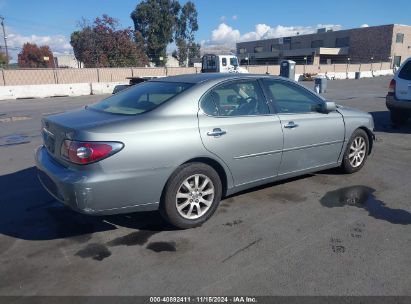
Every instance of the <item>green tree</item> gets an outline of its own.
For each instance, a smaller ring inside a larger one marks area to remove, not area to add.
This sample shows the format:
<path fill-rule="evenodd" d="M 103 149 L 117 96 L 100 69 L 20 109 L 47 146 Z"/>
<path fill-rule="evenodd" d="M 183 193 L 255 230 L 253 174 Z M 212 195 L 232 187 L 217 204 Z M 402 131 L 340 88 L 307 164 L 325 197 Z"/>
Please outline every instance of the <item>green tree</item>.
<path fill-rule="evenodd" d="M 166 62 L 166 49 L 168 44 L 172 42 L 178 19 L 178 15 L 180 11 L 181 7 L 178 1 L 174 0 L 144 0 L 138 4 L 131 14 L 131 18 L 133 21 L 136 34 L 141 38 L 141 42 L 148 57 L 158 66 L 163 66 Z"/>
<path fill-rule="evenodd" d="M 177 49 L 177 58 L 179 61 L 180 65 L 185 65 L 187 62 L 189 60 L 200 56 L 200 45 L 195 43 L 195 33 L 198 29 L 198 21 L 197 19 L 198 15 L 194 2 L 188 1 L 183 6 L 177 20 L 177 25 L 175 33 L 175 38 Z"/>
<path fill-rule="evenodd" d="M 136 43 L 134 33 L 131 28 L 119 29 L 119 25 L 117 20 L 104 14 L 101 18 L 97 17 L 91 25 L 86 20 L 82 20 L 79 25 L 81 29 L 72 33 L 70 42 L 73 48 L 76 59 L 84 63 L 84 67 L 111 67 L 134 66 L 145 66 L 148 62 L 148 58 L 144 53 L 140 44 Z"/>
<path fill-rule="evenodd" d="M 19 67 L 26 68 L 50 68 L 54 66 L 54 58 L 49 46 L 44 45 L 39 47 L 36 44 L 26 43 L 23 46 L 22 51 L 18 55 L 18 63 Z"/>
<path fill-rule="evenodd" d="M 0 52 L 0 67 L 2 67 L 6 65 L 7 63 L 7 57 L 5 53 L 4 52 Z"/>

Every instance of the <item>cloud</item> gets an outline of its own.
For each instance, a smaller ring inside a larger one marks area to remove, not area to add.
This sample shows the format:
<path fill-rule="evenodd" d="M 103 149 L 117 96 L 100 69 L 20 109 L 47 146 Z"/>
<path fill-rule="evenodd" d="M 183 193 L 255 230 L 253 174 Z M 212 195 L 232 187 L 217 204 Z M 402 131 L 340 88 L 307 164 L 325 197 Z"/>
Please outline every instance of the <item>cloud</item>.
<path fill-rule="evenodd" d="M 34 35 L 36 34 L 28 35 L 21 35 L 12 28 L 8 27 L 6 28 L 7 34 L 7 43 L 10 50 L 10 54 L 12 58 L 11 62 L 17 62 L 17 56 L 21 49 L 24 43 L 34 43 L 38 45 L 38 46 L 47 45 L 51 48 L 52 52 L 57 54 L 66 53 L 72 53 L 72 48 L 69 41 L 68 37 L 64 35 Z"/>
<path fill-rule="evenodd" d="M 236 21 L 237 19 L 238 21 L 238 16 L 237 15 L 233 15 L 232 18 L 232 20 Z"/>
<path fill-rule="evenodd" d="M 230 43 L 236 42 L 240 37 L 240 31 L 233 28 L 224 23 L 221 23 L 218 27 L 218 28 L 212 31 L 211 36 L 211 42 L 215 44 L 223 44 L 227 42 Z"/>
<path fill-rule="evenodd" d="M 239 30 L 232 27 L 223 22 L 215 29 L 211 32 L 211 36 L 209 40 L 203 40 L 201 44 L 204 49 L 210 48 L 223 47 L 231 50 L 235 49 L 235 43 L 240 42 L 265 39 L 284 37 L 307 34 L 314 33 L 321 28 L 325 28 L 335 30 L 343 29 L 341 25 L 329 24 L 318 24 L 314 26 L 285 26 L 279 25 L 272 27 L 266 24 L 256 24 L 253 31 L 241 34 Z"/>
<path fill-rule="evenodd" d="M 362 24 L 360 27 L 362 28 L 369 27 L 369 25 L 367 24 Z"/>
<path fill-rule="evenodd" d="M 225 22 L 226 18 L 226 16 L 221 16 L 220 18 L 220 22 Z"/>

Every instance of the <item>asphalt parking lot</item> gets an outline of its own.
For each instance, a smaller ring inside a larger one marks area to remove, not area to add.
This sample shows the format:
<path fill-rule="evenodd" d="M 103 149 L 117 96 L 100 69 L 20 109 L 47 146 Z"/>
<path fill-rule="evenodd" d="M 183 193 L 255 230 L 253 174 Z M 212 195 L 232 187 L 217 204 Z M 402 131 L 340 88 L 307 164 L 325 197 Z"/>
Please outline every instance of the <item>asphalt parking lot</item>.
<path fill-rule="evenodd" d="M 328 81 L 329 89 L 325 96 L 343 105 L 355 107 L 372 113 L 375 119 L 377 140 L 372 154 L 362 171 L 352 175 L 342 175 L 336 170 L 321 172 L 251 190 L 223 200 L 215 215 L 201 227 L 185 231 L 175 230 L 164 223 L 156 212 L 100 217 L 89 217 L 75 213 L 63 207 L 43 190 L 36 177 L 33 158 L 34 148 L 41 144 L 40 131 L 40 116 L 77 107 L 99 100 L 103 96 L 67 97 L 26 100 L 0 101 L 0 295 L 411 295 L 411 120 L 401 128 L 391 126 L 385 100 L 389 77 L 368 79 Z M 359 193 L 356 205 L 345 199 L 352 192 Z"/>

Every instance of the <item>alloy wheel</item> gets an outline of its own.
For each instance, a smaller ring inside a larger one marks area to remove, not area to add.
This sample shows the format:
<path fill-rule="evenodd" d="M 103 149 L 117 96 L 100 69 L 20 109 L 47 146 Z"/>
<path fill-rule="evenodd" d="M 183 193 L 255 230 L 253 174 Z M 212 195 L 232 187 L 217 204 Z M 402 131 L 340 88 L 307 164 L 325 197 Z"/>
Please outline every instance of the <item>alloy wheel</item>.
<path fill-rule="evenodd" d="M 176 207 L 179 214 L 184 218 L 193 220 L 199 218 L 207 212 L 211 206 L 213 202 L 215 194 L 215 188 L 213 183 L 210 178 L 202 174 L 196 174 L 192 175 L 184 180 L 178 189 L 176 196 Z"/>
<path fill-rule="evenodd" d="M 365 158 L 366 154 L 366 144 L 365 140 L 362 136 L 358 136 L 353 140 L 351 144 L 348 158 L 350 163 L 353 168 L 359 167 L 363 162 Z"/>

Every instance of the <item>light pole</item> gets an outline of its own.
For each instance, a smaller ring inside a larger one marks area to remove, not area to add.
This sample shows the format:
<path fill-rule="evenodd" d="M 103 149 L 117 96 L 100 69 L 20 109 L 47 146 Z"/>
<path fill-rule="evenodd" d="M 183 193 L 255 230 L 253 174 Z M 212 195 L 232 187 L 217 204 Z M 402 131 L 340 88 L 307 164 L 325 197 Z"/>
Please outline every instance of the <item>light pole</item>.
<path fill-rule="evenodd" d="M 5 31 L 4 21 L 4 17 L 2 16 L 0 16 L 1 24 L 2 27 L 4 40 L 6 53 L 6 66 L 8 67 L 9 62 L 9 58 L 7 42 L 7 37 Z"/>
<path fill-rule="evenodd" d="M 249 68 L 249 57 L 246 57 L 245 59 L 247 62 L 247 71 Z"/>
<path fill-rule="evenodd" d="M 350 61 L 350 57 L 348 57 L 347 60 L 347 65 L 346 70 L 347 78 L 348 80 L 348 73 Z"/>
<path fill-rule="evenodd" d="M 371 71 L 373 74 L 373 61 L 374 57 L 369 58 L 371 59 Z"/>
<path fill-rule="evenodd" d="M 307 57 L 306 55 L 304 58 L 305 61 L 304 66 L 304 75 L 306 72 L 307 58 Z"/>

